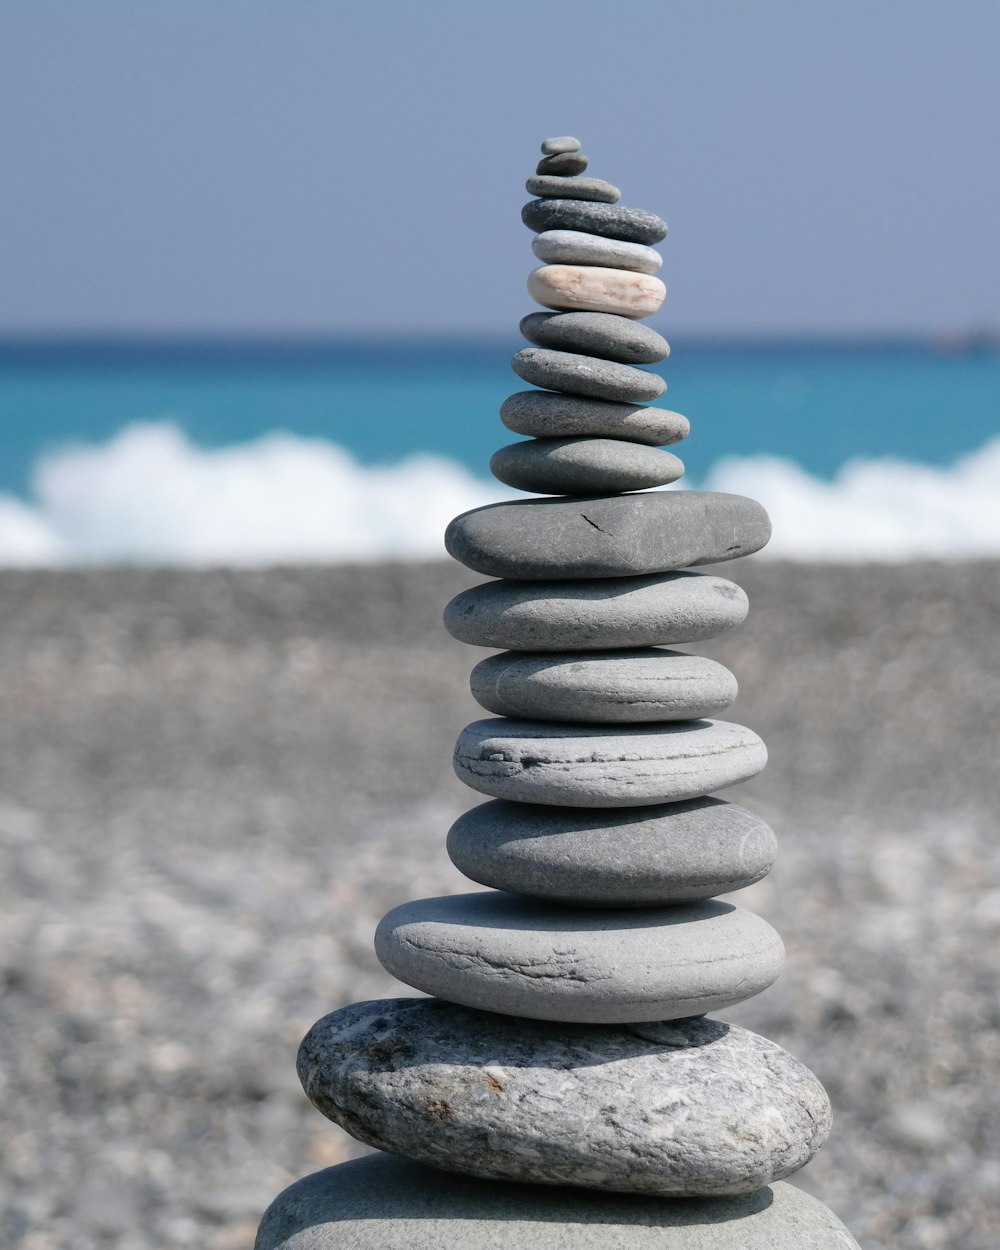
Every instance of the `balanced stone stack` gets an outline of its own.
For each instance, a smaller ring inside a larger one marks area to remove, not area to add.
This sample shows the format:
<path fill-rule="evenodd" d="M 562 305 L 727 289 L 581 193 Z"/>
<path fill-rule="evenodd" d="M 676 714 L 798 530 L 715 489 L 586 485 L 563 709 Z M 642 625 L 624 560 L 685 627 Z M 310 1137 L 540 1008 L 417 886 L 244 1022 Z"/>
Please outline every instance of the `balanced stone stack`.
<path fill-rule="evenodd" d="M 511 395 L 500 412 L 507 427 L 530 438 L 497 451 L 491 466 L 502 482 L 548 496 L 479 508 L 452 521 L 445 540 L 450 554 L 490 580 L 459 595 L 445 610 L 448 631 L 469 644 L 499 650 L 474 668 L 471 691 L 490 716 L 472 723 L 459 736 L 454 762 L 459 778 L 491 799 L 461 816 L 448 835 L 448 851 L 459 870 L 488 890 L 406 903 L 384 917 L 375 938 L 380 961 L 401 981 L 429 995 L 353 1004 L 318 1021 L 300 1046 L 299 1074 L 312 1103 L 354 1136 L 384 1152 L 304 1178 L 276 1199 L 262 1221 L 257 1250 L 347 1247 L 657 1247 L 669 1250 L 846 1250 L 857 1243 L 823 1205 L 781 1180 L 806 1163 L 827 1137 L 831 1114 L 825 1091 L 808 1069 L 773 1042 L 709 1015 L 765 990 L 782 969 L 782 941 L 759 915 L 717 897 L 762 879 L 774 860 L 775 836 L 758 817 L 713 793 L 760 772 L 765 746 L 751 729 L 716 718 L 737 695 L 734 675 L 715 661 L 670 648 L 720 634 L 744 620 L 748 601 L 738 586 L 720 576 L 688 570 L 757 551 L 770 536 L 767 515 L 752 499 L 704 492 L 647 492 L 680 476 L 682 463 L 660 447 L 685 437 L 687 420 L 649 402 L 666 390 L 660 376 L 640 367 L 666 358 L 667 343 L 637 320 L 656 311 L 665 296 L 655 245 L 667 232 L 657 215 L 621 206 L 617 188 L 588 176 L 577 139 L 546 139 L 522 219 L 536 233 L 529 291 L 545 308 L 520 323 L 530 346 L 514 356 L 514 370 L 537 388 Z"/>

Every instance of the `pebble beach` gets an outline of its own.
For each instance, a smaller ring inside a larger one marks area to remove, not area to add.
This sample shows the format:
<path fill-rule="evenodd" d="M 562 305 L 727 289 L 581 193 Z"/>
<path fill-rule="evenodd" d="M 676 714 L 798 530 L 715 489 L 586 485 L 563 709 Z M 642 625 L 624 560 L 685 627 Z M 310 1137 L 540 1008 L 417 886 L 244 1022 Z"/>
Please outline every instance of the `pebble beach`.
<path fill-rule="evenodd" d="M 5 974 L 1 1071 L 7 1122 L 0 1241 L 27 1250 L 247 1247 L 270 1196 L 304 1173 L 363 1154 L 364 1148 L 312 1111 L 294 1076 L 294 1050 L 316 1018 L 351 1001 L 399 995 L 400 987 L 376 962 L 370 939 L 381 914 L 409 898 L 469 889 L 444 852 L 446 830 L 474 800 L 451 771 L 456 734 L 482 711 L 468 692 L 469 653 L 439 623 L 444 603 L 478 578 L 454 562 L 241 571 L 125 570 L 0 573 L 0 659 L 6 696 L 0 724 L 0 806 Z M 833 1100 L 836 1132 L 795 1182 L 833 1208 L 867 1250 L 994 1250 L 1000 1182 L 1000 978 L 994 953 L 1000 936 L 1000 853 L 994 831 L 1000 788 L 1000 564 L 808 565 L 749 559 L 725 570 L 751 597 L 746 625 L 695 649 L 724 663 L 741 683 L 731 714 L 766 740 L 771 761 L 761 776 L 728 792 L 777 830 L 781 850 L 772 874 L 733 897 L 775 925 L 789 953 L 784 975 L 767 993 L 723 1013 L 794 1052 L 817 1074 Z"/>

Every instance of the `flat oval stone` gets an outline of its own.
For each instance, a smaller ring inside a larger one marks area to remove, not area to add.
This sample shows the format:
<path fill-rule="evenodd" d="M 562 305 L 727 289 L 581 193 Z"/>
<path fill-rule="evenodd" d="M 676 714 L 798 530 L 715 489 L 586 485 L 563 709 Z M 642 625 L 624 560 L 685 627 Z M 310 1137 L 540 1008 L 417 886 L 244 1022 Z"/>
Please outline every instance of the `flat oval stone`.
<path fill-rule="evenodd" d="M 652 447 L 615 440 L 581 438 L 577 439 L 538 439 L 506 445 L 493 454 L 490 461 L 491 472 L 501 481 L 518 489 L 545 494 L 588 496 L 600 492 L 623 492 L 640 490 L 674 481 L 683 476 L 683 462 L 672 454 Z"/>
<path fill-rule="evenodd" d="M 598 808 L 651 805 L 699 797 L 757 775 L 766 766 L 766 749 L 760 738 L 748 728 L 725 721 L 705 720 L 617 728 L 499 718 L 474 721 L 459 734 L 453 758 L 454 771 L 461 781 L 483 794 L 519 802 Z"/>
<path fill-rule="evenodd" d="M 535 175 L 527 179 L 525 187 L 530 195 L 546 198 L 563 198 L 612 203 L 616 203 L 621 197 L 620 189 L 606 181 L 590 177 L 572 177 L 552 175 Z"/>
<path fill-rule="evenodd" d="M 579 139 L 571 136 L 553 136 L 545 139 L 541 145 L 541 152 L 545 155 L 553 155 L 566 152 L 574 152 L 579 151 L 582 145 Z"/>
<path fill-rule="evenodd" d="M 743 622 L 748 612 L 748 598 L 739 585 L 713 575 L 684 572 L 650 576 L 573 582 L 522 582 L 505 580 L 482 583 L 456 595 L 444 610 L 444 624 L 449 633 L 459 641 L 478 646 L 525 651 L 586 651 L 618 647 L 640 647 L 691 642 L 719 635 Z"/>
<path fill-rule="evenodd" d="M 785 952 L 776 931 L 755 913 L 715 899 L 663 908 L 601 910 L 567 907 L 489 890 L 408 902 L 388 912 L 375 931 L 375 951 L 383 966 L 401 981 L 438 998 L 487 1011 L 547 1021 L 612 1024 L 680 1019 L 727 1007 L 764 991 L 780 974 Z"/>
<path fill-rule="evenodd" d="M 536 166 L 536 175 L 574 176 L 582 174 L 587 168 L 589 163 L 588 158 L 580 151 L 564 151 L 543 156 Z"/>
<path fill-rule="evenodd" d="M 660 572 L 732 559 L 760 550 L 770 538 L 770 522 L 762 506 L 749 498 L 724 493 L 675 491 L 619 496 L 520 500 L 489 505 L 461 514 L 448 525 L 444 539 L 448 553 L 468 567 L 489 576 L 529 580 L 613 577 Z"/>
<path fill-rule="evenodd" d="M 603 436 L 649 445 L 669 445 L 682 440 L 689 432 L 691 426 L 685 417 L 669 410 L 596 400 L 554 392 L 532 390 L 517 392 L 504 401 L 499 413 L 503 424 L 514 432 L 541 437 Z"/>
<path fill-rule="evenodd" d="M 483 708 L 500 716 L 556 721 L 615 724 L 694 720 L 716 715 L 732 704 L 738 694 L 736 678 L 726 667 L 707 657 L 662 649 L 620 649 L 611 651 L 576 653 L 506 651 L 481 661 L 472 671 L 470 683 L 472 695 Z"/>
<path fill-rule="evenodd" d="M 471 880 L 501 890 L 591 907 L 647 907 L 699 900 L 740 889 L 765 877 L 774 862 L 777 846 L 772 829 L 746 809 L 715 798 L 704 798 L 652 807 L 603 810 L 549 807 L 493 800 L 470 809 L 452 825 L 447 842 L 448 853 L 456 867 Z"/>
<path fill-rule="evenodd" d="M 667 294 L 663 282 L 652 275 L 596 266 L 546 265 L 533 270 L 528 277 L 527 289 L 533 299 L 546 306 L 561 310 L 576 310 L 602 312 L 637 318 L 649 316 L 658 310 Z"/>
<path fill-rule="evenodd" d="M 660 375 L 630 365 L 581 354 L 534 347 L 519 350 L 512 359 L 512 369 L 525 381 L 541 387 L 587 397 L 634 404 L 658 398 L 667 390 L 667 384 Z"/>
<path fill-rule="evenodd" d="M 629 243 L 579 231 L 553 230 L 537 234 L 532 242 L 532 251 L 542 262 L 592 265 L 623 269 L 655 275 L 662 265 L 662 256 L 655 250 L 640 244 Z"/>
<path fill-rule="evenodd" d="M 631 242 L 654 245 L 666 237 L 668 230 L 666 223 L 654 213 L 617 204 L 612 205 L 569 199 L 547 199 L 530 200 L 522 209 L 522 220 L 529 229 L 538 232 L 554 229 L 576 230 Z"/>
<path fill-rule="evenodd" d="M 264 1213 L 254 1250 L 491 1250 L 512 1245 L 512 1228 L 521 1244 L 536 1250 L 739 1250 L 803 1250 L 803 1230 L 807 1228 L 809 1250 L 859 1250 L 856 1242 L 828 1208 L 794 1186 L 781 1181 L 746 1195 L 683 1199 L 647 1197 L 638 1203 L 631 1197 L 575 1187 L 493 1181 L 442 1172 L 415 1162 L 385 1154 L 373 1154 L 305 1176 L 279 1194 Z"/>
<path fill-rule="evenodd" d="M 613 314 L 589 312 L 534 312 L 523 317 L 519 327 L 522 335 L 538 345 L 565 351 L 578 352 L 630 364 L 654 363 L 666 359 L 671 351 L 668 342 L 654 330 L 632 319 Z"/>

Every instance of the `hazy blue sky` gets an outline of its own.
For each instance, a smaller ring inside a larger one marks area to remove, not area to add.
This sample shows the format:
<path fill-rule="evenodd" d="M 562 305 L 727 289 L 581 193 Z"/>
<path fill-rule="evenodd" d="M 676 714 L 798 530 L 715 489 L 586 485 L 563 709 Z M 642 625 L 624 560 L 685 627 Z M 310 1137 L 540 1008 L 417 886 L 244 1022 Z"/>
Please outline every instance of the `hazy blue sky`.
<path fill-rule="evenodd" d="M 664 273 L 671 295 L 657 325 L 695 331 L 886 332 L 1000 324 L 1000 283 L 997 62 L 1000 39 L 999 0 L 663 0 L 481 3 L 476 0 L 0 0 L 0 331 L 224 331 L 507 330 L 530 305 L 523 285 L 533 259 L 519 212 L 542 136 L 568 132 L 581 136 L 594 173 L 622 186 L 624 202 L 656 210 L 671 223 Z"/>

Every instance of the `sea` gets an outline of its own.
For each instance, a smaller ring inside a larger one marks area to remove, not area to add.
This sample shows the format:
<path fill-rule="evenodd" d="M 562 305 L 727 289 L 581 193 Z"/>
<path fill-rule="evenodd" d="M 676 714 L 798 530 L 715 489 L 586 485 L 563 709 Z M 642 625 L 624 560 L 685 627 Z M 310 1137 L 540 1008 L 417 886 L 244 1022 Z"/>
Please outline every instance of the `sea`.
<path fill-rule="evenodd" d="M 433 557 L 441 552 L 442 526 L 457 512 L 513 494 L 489 477 L 489 456 L 515 437 L 498 421 L 498 407 L 511 391 L 526 387 L 510 370 L 510 357 L 524 342 L 511 339 L 285 340 L 0 341 L 0 565 L 53 565 L 81 563 L 253 564 L 298 561 Z M 772 554 L 805 559 L 968 558 L 1000 554 L 1000 353 L 992 341 L 677 341 L 661 366 L 669 391 L 657 404 L 683 413 L 691 421 L 691 437 L 673 449 L 687 465 L 681 487 L 733 490 L 760 498 L 776 523 Z"/>

